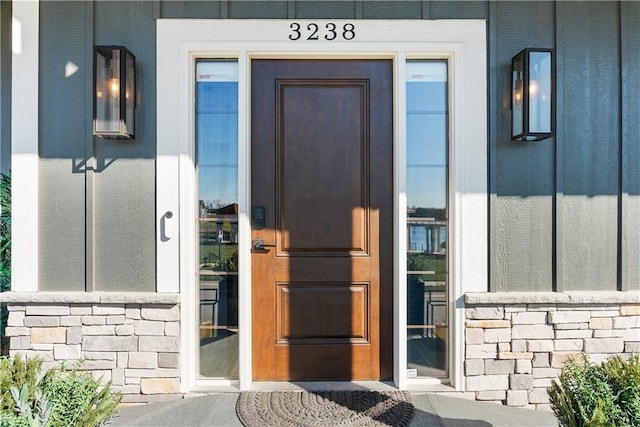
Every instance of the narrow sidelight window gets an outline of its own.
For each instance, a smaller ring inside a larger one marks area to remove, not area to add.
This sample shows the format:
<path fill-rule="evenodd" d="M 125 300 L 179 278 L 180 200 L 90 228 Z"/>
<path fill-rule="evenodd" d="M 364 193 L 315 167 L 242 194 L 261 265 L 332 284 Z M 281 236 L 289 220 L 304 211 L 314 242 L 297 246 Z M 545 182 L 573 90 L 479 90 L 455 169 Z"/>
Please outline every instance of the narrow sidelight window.
<path fill-rule="evenodd" d="M 447 61 L 411 61 L 406 64 L 407 174 L 407 330 L 408 377 L 424 377 L 447 378 L 449 345 L 448 288 L 448 137 Z"/>
<path fill-rule="evenodd" d="M 199 377 L 210 378 L 238 379 L 238 369 L 238 203 L 238 66 L 236 61 L 198 61 L 196 68 L 196 155 L 198 204 L 198 258 L 199 288 L 198 297 Z"/>

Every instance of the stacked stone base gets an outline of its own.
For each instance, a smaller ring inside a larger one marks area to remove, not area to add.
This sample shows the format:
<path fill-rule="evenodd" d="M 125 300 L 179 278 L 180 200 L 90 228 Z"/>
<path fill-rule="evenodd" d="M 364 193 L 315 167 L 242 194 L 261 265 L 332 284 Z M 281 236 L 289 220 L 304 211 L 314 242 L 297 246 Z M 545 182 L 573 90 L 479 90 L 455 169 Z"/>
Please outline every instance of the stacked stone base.
<path fill-rule="evenodd" d="M 633 353 L 640 353 L 640 292 L 588 293 L 482 293 L 465 295 L 465 342 L 464 357 L 465 391 L 459 396 L 514 406 L 551 410 L 547 390 L 558 376 L 565 361 L 586 353 L 593 362 L 600 362 L 616 354 L 627 357 Z M 180 398 L 180 319 L 179 294 L 43 293 L 4 293 L 1 300 L 9 306 L 9 316 L 6 334 L 10 340 L 10 355 L 21 354 L 25 356 L 42 358 L 47 366 L 75 366 L 113 383 L 113 388 L 123 394 L 123 402 L 150 402 Z"/>
<path fill-rule="evenodd" d="M 595 293 L 520 293 L 466 294 L 465 299 L 465 361 L 466 391 L 475 393 L 475 400 L 491 401 L 508 405 L 547 410 L 551 409 L 547 390 L 558 376 L 565 361 L 572 358 L 580 358 L 584 352 L 590 360 L 599 363 L 615 354 L 627 358 L 632 354 L 640 352 L 640 297 L 638 293 Z"/>
<path fill-rule="evenodd" d="M 68 368 L 79 366 L 80 370 L 90 372 L 104 381 L 112 381 L 113 390 L 122 392 L 124 402 L 150 402 L 180 397 L 179 386 L 180 315 L 177 295 L 164 295 L 154 294 L 133 296 L 104 294 L 62 294 L 54 295 L 41 293 L 32 295 L 14 294 L 19 302 L 7 301 L 9 316 L 6 334 L 10 340 L 10 356 L 20 354 L 27 357 L 39 357 L 44 360 L 46 366 L 60 367 L 62 363 Z"/>

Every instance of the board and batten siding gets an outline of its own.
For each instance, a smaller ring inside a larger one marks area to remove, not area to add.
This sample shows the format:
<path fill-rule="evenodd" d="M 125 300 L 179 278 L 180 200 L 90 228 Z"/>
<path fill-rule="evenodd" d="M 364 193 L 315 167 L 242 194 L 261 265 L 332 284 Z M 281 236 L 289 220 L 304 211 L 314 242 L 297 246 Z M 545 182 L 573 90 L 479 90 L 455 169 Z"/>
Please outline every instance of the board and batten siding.
<path fill-rule="evenodd" d="M 620 67 L 620 5 L 616 3 L 597 3 L 585 7 L 584 3 L 566 4 L 559 2 L 556 7 L 557 19 L 558 79 L 560 83 L 558 94 L 557 187 L 556 215 L 557 285 L 559 290 L 580 290 L 586 282 L 603 290 L 615 290 L 618 285 L 617 268 L 618 262 L 618 204 L 620 176 L 621 117 L 620 110 L 620 72 L 611 72 Z"/>
<path fill-rule="evenodd" d="M 527 291 L 624 290 L 639 289 L 638 246 L 640 241 L 638 199 L 638 108 L 628 100 L 639 97 L 637 71 L 640 66 L 638 43 L 640 32 L 637 2 L 492 2 L 489 24 L 490 40 L 490 165 L 490 291 Z M 555 47 L 557 66 L 557 102 L 556 137 L 536 143 L 520 144 L 509 142 L 510 116 L 508 91 L 510 83 L 509 60 L 522 47 Z"/>
<path fill-rule="evenodd" d="M 621 34 L 627 34 L 621 37 L 621 74 L 622 78 L 621 87 L 622 98 L 621 103 L 622 124 L 621 169 L 622 186 L 620 203 L 622 232 L 620 238 L 620 267 L 621 290 L 637 290 L 640 282 L 640 105 L 640 44 L 640 2 L 622 2 L 621 7 Z"/>
<path fill-rule="evenodd" d="M 39 107 L 40 111 L 39 172 L 39 232 L 40 290 L 60 290 L 79 291 L 85 289 L 85 231 L 90 231 L 91 215 L 85 215 L 85 198 L 91 197 L 91 191 L 86 195 L 86 177 L 90 176 L 86 171 L 91 163 L 87 156 L 87 145 L 92 143 L 92 104 L 89 98 L 89 93 L 92 66 L 85 37 L 87 33 L 87 4 L 40 2 L 40 40 Z"/>
<path fill-rule="evenodd" d="M 11 32 L 12 10 L 10 2 L 2 1 L 0 4 L 0 172 L 6 173 L 10 170 L 11 146 L 9 142 L 11 138 L 11 99 L 9 95 L 11 94 L 11 61 L 12 57 L 11 42 Z"/>
<path fill-rule="evenodd" d="M 40 126 L 40 290 L 106 290 L 153 291 L 155 287 L 155 102 L 155 18 L 173 19 L 487 19 L 488 39 L 489 235 L 490 291 L 630 290 L 640 288 L 640 156 L 637 137 L 640 133 L 640 7 L 638 2 L 588 2 L 298 1 L 186 1 L 122 2 L 40 2 Z M 511 57 L 524 47 L 555 47 L 557 66 L 557 138 L 526 144 L 510 142 L 509 94 Z M 135 142 L 116 142 L 91 137 L 92 49 L 93 44 L 125 44 L 136 56 L 140 83 Z M 78 69 L 74 74 L 64 75 L 69 61 Z"/>
<path fill-rule="evenodd" d="M 72 2 L 40 2 L 40 115 L 41 121 L 40 144 L 40 260 L 39 289 L 43 291 L 154 291 L 155 286 L 155 26 L 153 2 Z M 93 46 L 101 44 L 124 44 L 135 53 L 139 86 L 135 141 L 121 143 L 92 137 Z"/>
<path fill-rule="evenodd" d="M 550 2 L 495 2 L 490 4 L 489 31 L 489 140 L 490 230 L 490 287 L 496 291 L 517 290 L 550 291 L 553 278 L 553 230 L 554 156 L 555 138 L 532 144 L 512 143 L 510 139 L 511 131 L 510 89 L 511 83 L 511 58 L 524 47 L 554 47 L 554 4 Z"/>

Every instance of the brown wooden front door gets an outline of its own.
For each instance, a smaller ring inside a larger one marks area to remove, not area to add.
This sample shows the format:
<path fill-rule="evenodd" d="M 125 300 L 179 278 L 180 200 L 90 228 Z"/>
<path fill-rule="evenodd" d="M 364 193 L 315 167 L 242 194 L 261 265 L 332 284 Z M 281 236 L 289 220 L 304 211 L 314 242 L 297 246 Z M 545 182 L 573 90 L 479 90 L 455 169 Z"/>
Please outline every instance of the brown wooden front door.
<path fill-rule="evenodd" d="M 251 109 L 252 208 L 264 208 L 264 229 L 257 220 L 253 222 L 252 239 L 265 241 L 265 249 L 252 252 L 252 314 L 253 380 L 347 380 L 388 379 L 392 377 L 393 329 L 392 307 L 393 259 L 393 125 L 392 62 L 388 60 L 253 60 L 251 67 L 252 104 Z"/>

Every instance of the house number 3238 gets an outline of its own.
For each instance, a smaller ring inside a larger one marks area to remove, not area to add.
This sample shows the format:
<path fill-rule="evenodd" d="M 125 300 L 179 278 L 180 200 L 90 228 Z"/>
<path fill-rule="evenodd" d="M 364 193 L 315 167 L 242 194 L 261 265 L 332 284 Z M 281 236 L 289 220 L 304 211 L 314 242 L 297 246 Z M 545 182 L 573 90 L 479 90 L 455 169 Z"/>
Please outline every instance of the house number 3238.
<path fill-rule="evenodd" d="M 320 40 L 321 38 L 328 41 L 339 39 L 348 40 L 353 40 L 356 36 L 354 23 L 346 23 L 339 27 L 334 23 L 328 22 L 322 29 L 317 23 L 309 23 L 304 30 L 299 23 L 294 22 L 290 24 L 291 31 L 289 34 L 288 38 L 293 41 L 299 40 L 303 38 L 307 40 Z"/>

